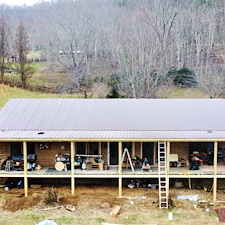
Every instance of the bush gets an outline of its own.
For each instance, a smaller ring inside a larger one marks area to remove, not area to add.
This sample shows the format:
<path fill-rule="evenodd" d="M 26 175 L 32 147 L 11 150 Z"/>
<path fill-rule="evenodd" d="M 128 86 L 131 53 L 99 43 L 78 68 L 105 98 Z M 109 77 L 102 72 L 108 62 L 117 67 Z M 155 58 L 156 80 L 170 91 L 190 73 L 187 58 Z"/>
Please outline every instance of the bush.
<path fill-rule="evenodd" d="M 197 85 L 196 77 L 194 72 L 185 67 L 182 68 L 178 70 L 174 69 L 169 71 L 168 72 L 167 76 L 169 80 L 172 79 L 173 83 L 178 86 L 189 87 L 193 87 Z"/>
<path fill-rule="evenodd" d="M 59 202 L 60 198 L 60 195 L 57 189 L 53 187 L 50 188 L 44 192 L 43 197 L 43 202 L 47 205 L 53 205 Z"/>

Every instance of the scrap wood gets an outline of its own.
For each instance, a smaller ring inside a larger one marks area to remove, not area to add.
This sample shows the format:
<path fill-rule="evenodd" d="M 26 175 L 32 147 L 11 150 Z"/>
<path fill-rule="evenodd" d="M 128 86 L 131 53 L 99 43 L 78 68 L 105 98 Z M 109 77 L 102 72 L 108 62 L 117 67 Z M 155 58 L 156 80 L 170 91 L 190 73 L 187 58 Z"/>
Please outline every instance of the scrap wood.
<path fill-rule="evenodd" d="M 119 212 L 121 208 L 119 205 L 115 205 L 117 206 L 113 207 L 111 212 L 110 213 L 110 214 L 112 217 L 116 217 Z"/>
<path fill-rule="evenodd" d="M 66 205 L 59 205 L 61 206 L 50 207 L 36 210 L 39 211 L 46 211 L 56 209 L 62 208 L 68 206 Z"/>

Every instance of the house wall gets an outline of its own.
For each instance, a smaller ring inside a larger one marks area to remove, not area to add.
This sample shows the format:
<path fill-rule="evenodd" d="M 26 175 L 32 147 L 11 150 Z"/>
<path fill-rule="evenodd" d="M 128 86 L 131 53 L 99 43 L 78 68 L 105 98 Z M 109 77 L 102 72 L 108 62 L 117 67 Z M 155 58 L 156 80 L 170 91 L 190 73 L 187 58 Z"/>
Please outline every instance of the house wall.
<path fill-rule="evenodd" d="M 170 152 L 172 154 L 178 154 L 178 158 L 189 159 L 189 143 L 187 142 L 173 142 L 175 143 L 171 143 Z"/>
<path fill-rule="evenodd" d="M 143 143 L 139 142 L 135 142 L 135 149 L 134 156 L 136 156 L 140 158 L 141 159 L 142 158 L 141 145 Z"/>
<path fill-rule="evenodd" d="M 3 163 L 8 156 L 10 156 L 10 143 L 8 142 L 0 142 L 0 167 L 1 167 Z"/>
<path fill-rule="evenodd" d="M 35 146 L 35 151 L 37 155 L 37 159 L 36 164 L 38 164 L 42 166 L 43 167 L 54 167 L 55 165 L 55 155 L 60 153 L 63 154 L 70 154 L 70 143 L 49 143 L 48 146 L 49 146 L 48 149 L 41 149 L 40 147 L 40 143 L 36 143 Z"/>

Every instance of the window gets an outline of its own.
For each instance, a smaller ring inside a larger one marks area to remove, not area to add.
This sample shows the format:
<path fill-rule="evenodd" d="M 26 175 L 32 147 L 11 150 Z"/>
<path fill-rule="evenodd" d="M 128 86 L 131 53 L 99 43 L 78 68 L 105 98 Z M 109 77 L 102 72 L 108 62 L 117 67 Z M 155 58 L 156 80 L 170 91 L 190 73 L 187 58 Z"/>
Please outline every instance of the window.
<path fill-rule="evenodd" d="M 99 143 L 97 142 L 90 142 L 90 146 L 89 153 L 91 155 L 98 155 L 99 151 L 98 153 Z"/>
<path fill-rule="evenodd" d="M 85 146 L 86 147 L 84 142 L 79 142 L 75 143 L 77 144 L 76 154 L 86 154 L 85 150 Z"/>

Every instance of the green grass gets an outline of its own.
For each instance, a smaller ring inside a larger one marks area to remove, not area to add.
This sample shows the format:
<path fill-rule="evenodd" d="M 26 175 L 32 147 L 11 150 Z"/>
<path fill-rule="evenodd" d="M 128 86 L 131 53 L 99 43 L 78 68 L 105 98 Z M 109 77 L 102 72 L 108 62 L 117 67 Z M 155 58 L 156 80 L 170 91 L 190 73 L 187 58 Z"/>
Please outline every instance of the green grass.
<path fill-rule="evenodd" d="M 30 51 L 27 55 L 27 57 L 28 59 L 39 58 L 41 57 L 41 53 L 43 52 L 40 51 Z"/>
<path fill-rule="evenodd" d="M 102 218 L 94 218 L 93 221 L 100 223 L 104 222 L 105 220 Z"/>
<path fill-rule="evenodd" d="M 140 218 L 141 220 L 140 215 L 136 214 L 132 215 L 131 215 L 127 217 L 122 221 L 124 225 L 125 224 L 134 224 L 138 222 L 140 222 Z"/>
<path fill-rule="evenodd" d="M 36 92 L 25 90 L 21 88 L 14 87 L 10 87 L 7 85 L 0 84 L 0 109 L 4 106 L 9 99 L 14 98 L 81 98 L 81 96 L 73 94 L 54 94 L 46 93 Z"/>
<path fill-rule="evenodd" d="M 75 221 L 74 217 L 69 217 L 63 216 L 61 217 L 55 219 L 55 220 L 57 224 L 71 224 L 75 223 Z"/>
<path fill-rule="evenodd" d="M 33 222 L 41 221 L 45 219 L 45 216 L 44 215 L 40 215 L 35 213 L 31 213 L 29 214 L 28 214 L 22 217 L 24 218 L 24 219 L 28 221 Z"/>

